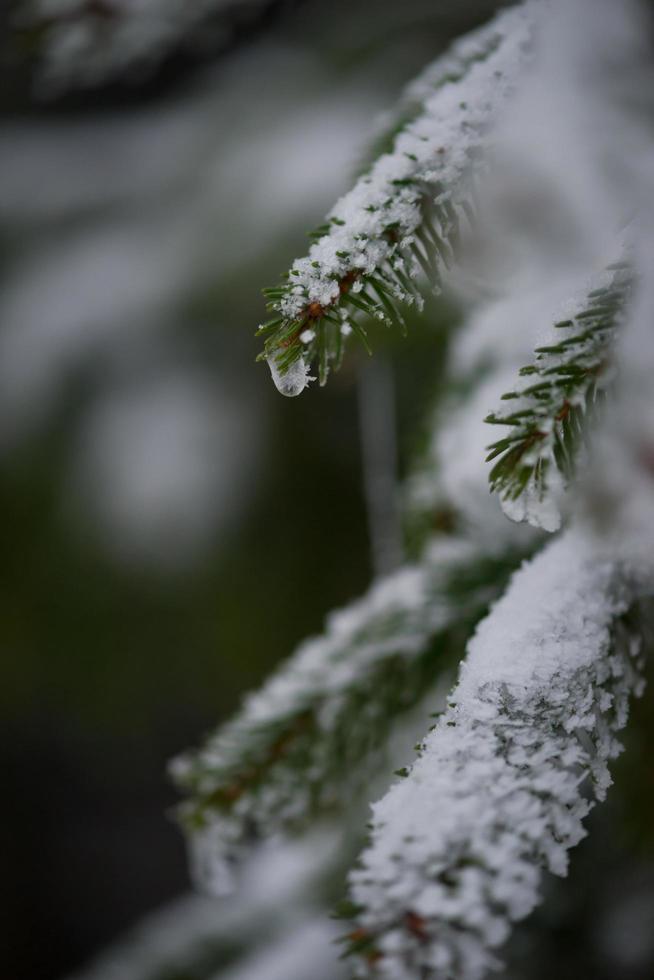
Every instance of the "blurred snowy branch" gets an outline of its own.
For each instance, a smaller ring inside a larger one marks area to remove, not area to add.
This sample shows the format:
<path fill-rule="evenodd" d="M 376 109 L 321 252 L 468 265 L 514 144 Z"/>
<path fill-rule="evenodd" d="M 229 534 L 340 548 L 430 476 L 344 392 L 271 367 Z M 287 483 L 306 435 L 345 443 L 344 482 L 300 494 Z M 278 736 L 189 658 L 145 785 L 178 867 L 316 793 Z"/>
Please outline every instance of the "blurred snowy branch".
<path fill-rule="evenodd" d="M 324 832 L 311 835 L 304 841 L 258 850 L 243 874 L 237 895 L 228 902 L 191 894 L 183 896 L 146 918 L 128 935 L 110 946 L 92 965 L 69 980 L 167 980 L 176 975 L 191 980 L 263 979 L 304 980 L 307 959 L 315 964 L 317 978 L 335 980 L 340 975 L 334 939 L 338 929 L 328 921 L 320 901 L 321 880 L 339 860 L 340 836 Z M 261 961 L 269 963 L 269 973 L 261 968 Z"/>
<path fill-rule="evenodd" d="M 40 94 L 51 97 L 71 88 L 90 88 L 117 82 L 125 83 L 142 81 L 155 71 L 166 57 L 181 53 L 200 55 L 223 49 L 233 43 L 243 30 L 266 18 L 278 8 L 288 7 L 292 0 L 152 0 L 31 0 L 19 21 L 27 28 L 42 34 L 38 80 Z"/>

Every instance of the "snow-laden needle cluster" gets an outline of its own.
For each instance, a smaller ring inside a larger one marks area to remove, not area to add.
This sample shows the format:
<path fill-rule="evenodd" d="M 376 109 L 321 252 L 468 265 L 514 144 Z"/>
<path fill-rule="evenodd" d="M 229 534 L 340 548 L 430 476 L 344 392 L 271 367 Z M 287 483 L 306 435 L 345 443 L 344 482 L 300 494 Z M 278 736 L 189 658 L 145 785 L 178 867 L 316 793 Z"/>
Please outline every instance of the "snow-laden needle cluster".
<path fill-rule="evenodd" d="M 419 565 L 405 568 L 374 586 L 367 596 L 329 618 L 325 635 L 305 642 L 259 692 L 249 697 L 237 718 L 216 732 L 199 751 L 175 760 L 172 771 L 177 782 L 190 797 L 179 813 L 188 831 L 196 877 L 210 891 L 221 893 L 231 886 L 231 868 L 252 841 L 303 825 L 311 816 L 342 803 L 369 772 L 371 761 L 385 746 L 392 720 L 413 706 L 430 687 L 434 677 L 460 655 L 466 630 L 475 623 L 525 551 L 520 552 L 512 540 L 487 553 L 462 538 L 436 540 Z"/>
<path fill-rule="evenodd" d="M 640 691 L 638 634 L 630 630 L 624 616 L 651 583 L 598 552 L 583 534 L 570 530 L 515 574 L 507 592 L 477 629 L 446 712 L 422 744 L 419 757 L 406 776 L 373 809 L 371 840 L 350 880 L 352 901 L 362 910 L 349 945 L 361 957 L 358 975 L 407 980 L 431 977 L 479 980 L 497 963 L 494 951 L 508 936 L 510 924 L 526 916 L 538 901 L 542 868 L 565 875 L 568 851 L 584 836 L 582 821 L 591 807 L 593 796 L 602 799 L 610 782 L 607 762 L 619 752 L 616 732 L 625 725 L 629 695 Z"/>
<path fill-rule="evenodd" d="M 258 328 L 264 339 L 264 356 L 272 366 L 273 376 L 283 394 L 298 395 L 308 383 L 308 366 L 316 361 L 321 385 L 330 371 L 341 363 L 344 338 L 353 333 L 368 347 L 364 322 L 369 317 L 390 324 L 404 322 L 397 303 L 422 304 L 422 298 L 416 280 L 423 275 L 436 289 L 452 260 L 462 223 L 470 217 L 474 180 L 484 165 L 483 154 L 491 125 L 532 55 L 532 37 L 536 3 L 529 2 L 499 14 L 494 21 L 435 64 L 410 91 L 408 103 L 420 92 L 421 110 L 400 129 L 390 152 L 384 153 L 333 208 L 326 223 L 314 233 L 315 240 L 306 257 L 296 260 L 281 285 L 264 290 L 272 317 Z"/>
<path fill-rule="evenodd" d="M 610 350 L 625 309 L 631 282 L 628 264 L 619 262 L 606 269 L 583 300 L 569 303 L 564 318 L 555 323 L 550 342 L 536 347 L 533 363 L 521 368 L 519 374 L 527 379 L 527 383 L 503 394 L 502 399 L 510 403 L 509 411 L 491 413 L 486 418 L 486 423 L 509 427 L 509 434 L 489 445 L 488 462 L 497 459 L 489 473 L 491 489 L 498 492 L 505 512 L 514 520 L 526 520 L 549 531 L 557 530 L 562 520 L 554 499 L 558 475 L 567 482 L 574 476 L 579 451 L 588 432 L 588 424 L 606 398 L 606 386 L 612 379 Z"/>

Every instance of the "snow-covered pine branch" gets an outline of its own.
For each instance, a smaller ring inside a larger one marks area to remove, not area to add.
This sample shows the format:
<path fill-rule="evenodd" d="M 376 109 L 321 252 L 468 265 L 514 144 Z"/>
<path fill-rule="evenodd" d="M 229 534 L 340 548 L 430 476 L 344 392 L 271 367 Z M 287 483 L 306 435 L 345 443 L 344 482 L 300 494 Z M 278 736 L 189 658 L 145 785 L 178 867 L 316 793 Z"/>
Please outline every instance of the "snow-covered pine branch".
<path fill-rule="evenodd" d="M 467 634 L 527 551 L 510 538 L 484 550 L 465 538 L 436 538 L 419 565 L 403 569 L 376 584 L 364 598 L 329 617 L 325 635 L 305 642 L 259 692 L 248 697 L 240 714 L 212 735 L 202 749 L 174 760 L 171 770 L 177 783 L 189 796 L 179 812 L 188 835 L 196 878 L 209 890 L 218 893 L 230 888 L 232 863 L 243 856 L 255 840 L 300 827 L 319 812 L 335 806 L 369 775 L 371 764 L 387 742 L 394 719 L 414 706 L 442 672 L 460 656 Z"/>
<path fill-rule="evenodd" d="M 615 734 L 625 724 L 629 694 L 640 692 L 638 633 L 629 627 L 628 611 L 652 585 L 624 562 L 607 557 L 583 531 L 569 530 L 518 572 L 505 595 L 476 630 L 447 710 L 422 744 L 419 757 L 409 771 L 373 809 L 371 840 L 351 878 L 351 896 L 358 915 L 348 945 L 359 957 L 358 975 L 413 980 L 418 976 L 478 980 L 497 963 L 494 950 L 507 939 L 511 923 L 525 917 L 538 901 L 542 868 L 564 875 L 568 850 L 584 836 L 582 821 L 595 799 L 602 799 L 610 782 L 608 762 L 620 750 Z"/>
<path fill-rule="evenodd" d="M 568 305 L 564 318 L 555 323 L 551 341 L 536 348 L 534 361 L 520 369 L 519 375 L 528 379 L 527 384 L 504 393 L 501 400 L 510 402 L 509 412 L 488 414 L 486 423 L 509 427 L 509 434 L 489 445 L 487 463 L 499 457 L 488 474 L 491 490 L 498 492 L 505 513 L 514 520 L 525 520 L 551 531 L 559 529 L 561 518 L 552 496 L 562 480 L 567 484 L 574 476 L 578 454 L 589 422 L 606 397 L 606 386 L 611 380 L 611 349 L 625 310 L 632 279 L 628 262 L 615 262 L 598 278 L 582 301 Z M 542 521 L 546 511 L 550 519 Z"/>
<path fill-rule="evenodd" d="M 652 463 L 652 329 L 654 302 L 651 267 L 653 245 L 651 142 L 633 136 L 652 119 L 641 107 L 618 130 L 628 145 L 641 149 L 632 182 L 608 184 L 624 214 L 638 210 L 633 291 L 611 358 L 619 373 L 616 393 L 593 440 L 587 470 L 574 484 L 575 524 L 516 574 L 507 592 L 476 631 L 447 711 L 424 741 L 418 761 L 375 808 L 370 842 L 350 880 L 355 924 L 348 943 L 358 958 L 360 975 L 401 980 L 477 980 L 490 970 L 513 922 L 528 914 L 537 902 L 543 869 L 564 873 L 569 849 L 583 836 L 583 817 L 609 785 L 608 761 L 619 748 L 615 735 L 625 722 L 629 694 L 640 692 L 640 615 L 650 618 L 654 585 Z M 585 73 L 589 65 L 605 75 L 612 64 L 639 64 L 630 46 L 634 25 L 608 4 L 602 5 L 596 31 L 586 36 L 593 3 L 558 4 L 550 42 L 548 71 L 561 72 L 560 41 L 565 37 L 576 60 L 568 67 L 576 85 L 584 74 L 581 105 L 599 89 L 596 75 Z M 603 187 L 605 151 L 600 120 L 612 119 L 610 107 L 593 118 L 594 143 L 577 175 L 577 185 Z M 520 340 L 514 329 L 517 319 L 494 316 L 497 328 L 492 360 L 512 365 Z M 437 438 L 450 440 L 450 470 L 457 468 L 456 448 L 476 438 L 471 421 L 458 417 Z M 528 334 L 547 305 L 537 295 L 544 285 L 541 273 L 522 321 Z M 464 411 L 470 417 L 497 384 L 502 369 L 496 368 L 487 388 L 477 386 Z M 492 336 L 490 330 L 461 336 L 477 358 Z M 623 49 L 616 53 L 610 9 L 616 15 Z M 565 133 L 579 140 L 575 118 Z M 549 136 L 549 116 L 536 120 Z M 607 219 L 604 234 L 616 235 L 615 225 Z M 568 84 L 558 93 L 564 100 L 572 93 Z M 548 274 L 558 269 L 554 262 L 544 266 Z M 568 273 L 561 263 L 561 286 Z M 626 86 L 618 88 L 622 107 Z M 560 169 L 558 143 L 554 155 Z"/>
<path fill-rule="evenodd" d="M 203 51 L 210 45 L 222 48 L 243 27 L 274 6 L 279 0 L 34 0 L 26 5 L 27 11 L 21 14 L 18 25 L 38 39 L 39 63 L 37 78 L 39 90 L 50 95 L 77 88 L 81 89 L 145 78 L 172 52 L 185 49 Z"/>
<path fill-rule="evenodd" d="M 332 210 L 326 224 L 317 229 L 308 255 L 294 262 L 286 279 L 280 285 L 264 290 L 271 316 L 257 331 L 265 338 L 262 357 L 268 361 L 277 387 L 284 395 L 297 395 L 308 385 L 310 365 L 317 361 L 321 385 L 342 359 L 344 338 L 353 332 L 368 347 L 364 323 L 370 317 L 389 324 L 403 324 L 398 303 L 423 303 L 417 282 L 421 275 L 437 289 L 460 234 L 461 222 L 470 217 L 474 181 L 484 164 L 483 152 L 493 123 L 531 57 L 537 0 L 528 1 L 497 16 L 490 27 L 484 27 L 423 75 L 416 89 L 422 102 L 421 110 L 400 129 L 391 151 L 382 155 Z"/>

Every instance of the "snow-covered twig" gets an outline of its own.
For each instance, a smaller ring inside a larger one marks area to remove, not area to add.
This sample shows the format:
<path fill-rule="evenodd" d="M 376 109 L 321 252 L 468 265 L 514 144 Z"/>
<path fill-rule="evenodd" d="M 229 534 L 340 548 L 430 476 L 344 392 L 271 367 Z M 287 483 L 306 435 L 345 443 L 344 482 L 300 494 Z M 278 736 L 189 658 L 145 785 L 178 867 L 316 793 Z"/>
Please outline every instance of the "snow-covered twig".
<path fill-rule="evenodd" d="M 488 462 L 496 460 L 489 474 L 491 489 L 498 492 L 504 512 L 514 520 L 526 520 L 551 531 L 559 529 L 561 518 L 554 500 L 546 501 L 561 481 L 569 482 L 575 473 L 578 453 L 589 421 L 605 398 L 607 384 L 611 377 L 611 349 L 624 314 L 631 282 L 628 263 L 617 262 L 604 271 L 581 302 L 568 304 L 563 318 L 556 322 L 549 342 L 537 347 L 533 362 L 520 369 L 519 374 L 527 379 L 527 383 L 503 394 L 501 399 L 509 403 L 508 411 L 493 412 L 484 419 L 488 423 L 507 427 L 510 433 L 489 445 Z M 543 523 L 543 513 L 548 508 L 550 520 Z"/>
<path fill-rule="evenodd" d="M 309 365 L 317 360 L 321 384 L 342 357 L 343 339 L 354 331 L 366 345 L 365 329 L 359 321 L 361 313 L 387 323 L 403 323 L 396 302 L 422 303 L 415 279 L 422 274 L 437 287 L 459 237 L 461 223 L 470 215 L 472 180 L 483 165 L 480 151 L 489 139 L 489 130 L 531 57 L 536 0 L 528 1 L 497 16 L 493 24 L 465 41 L 461 54 L 445 56 L 417 87 L 424 99 L 421 111 L 400 130 L 389 153 L 384 153 L 332 210 L 325 225 L 318 229 L 308 255 L 294 262 L 284 283 L 264 291 L 272 317 L 259 328 L 275 382 L 284 395 L 297 395 L 307 386 Z"/>
<path fill-rule="evenodd" d="M 405 568 L 374 585 L 367 596 L 329 618 L 325 635 L 306 642 L 261 690 L 248 698 L 240 714 L 210 738 L 202 749 L 173 761 L 172 773 L 189 798 L 179 811 L 189 836 L 197 879 L 211 891 L 220 892 L 231 886 L 230 866 L 255 839 L 298 827 L 321 810 L 332 808 L 369 774 L 371 762 L 383 751 L 393 719 L 412 707 L 454 657 L 460 654 L 467 630 L 476 622 L 524 553 L 512 539 L 486 552 L 464 538 L 443 538 L 434 542 L 419 565 Z"/>
<path fill-rule="evenodd" d="M 610 782 L 607 762 L 620 751 L 615 733 L 626 723 L 628 695 L 640 692 L 638 639 L 624 618 L 630 608 L 653 584 L 622 561 L 608 558 L 585 533 L 571 529 L 515 574 L 509 589 L 476 631 L 448 708 L 422 746 L 420 756 L 408 773 L 374 808 L 371 841 L 351 879 L 351 897 L 359 912 L 350 947 L 361 954 L 359 975 L 411 980 L 418 976 L 479 980 L 496 962 L 494 951 L 507 937 L 511 923 L 527 915 L 538 901 L 541 868 L 565 875 L 568 850 L 584 836 L 582 821 L 593 804 L 584 787 L 591 783 L 595 799 L 602 799 Z"/>

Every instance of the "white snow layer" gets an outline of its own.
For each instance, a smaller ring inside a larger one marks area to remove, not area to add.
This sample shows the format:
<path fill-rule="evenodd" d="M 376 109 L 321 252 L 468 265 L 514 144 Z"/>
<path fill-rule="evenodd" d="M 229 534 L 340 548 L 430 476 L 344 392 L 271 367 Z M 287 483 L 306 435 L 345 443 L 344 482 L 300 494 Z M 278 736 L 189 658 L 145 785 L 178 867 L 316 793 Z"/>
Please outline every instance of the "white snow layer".
<path fill-rule="evenodd" d="M 353 695 L 383 661 L 401 658 L 410 670 L 411 662 L 422 656 L 435 635 L 461 618 L 460 605 L 447 596 L 448 577 L 475 567 L 482 557 L 515 550 L 513 534 L 508 540 L 497 539 L 494 550 L 484 551 L 466 539 L 446 538 L 434 542 L 419 566 L 408 566 L 378 582 L 364 598 L 329 616 L 325 635 L 305 641 L 259 691 L 249 695 L 235 721 L 219 729 L 199 751 L 172 760 L 172 773 L 182 786 L 188 786 L 201 798 L 223 788 L 268 749 L 277 732 L 293 731 L 294 721 L 310 711 L 317 728 L 307 749 L 312 756 L 299 773 L 282 761 L 268 768 L 264 785 L 242 793 L 227 812 L 217 812 L 189 836 L 194 877 L 201 886 L 212 894 L 224 894 L 233 888 L 233 865 L 247 850 L 248 836 L 270 836 L 303 819 L 308 813 L 317 793 L 328 799 L 335 789 L 327 778 L 334 741 Z M 366 727 L 379 722 L 378 712 L 386 710 L 369 699 L 353 719 L 348 717 L 350 741 L 357 725 Z M 348 759 L 351 781 L 364 759 Z"/>
<path fill-rule="evenodd" d="M 374 970 L 363 960 L 359 975 L 411 980 L 420 975 L 477 980 L 496 964 L 494 950 L 507 938 L 511 922 L 525 917 L 538 901 L 542 868 L 565 875 L 568 850 L 584 836 L 582 821 L 593 805 L 583 788 L 591 782 L 595 799 L 602 799 L 610 782 L 607 764 L 620 750 L 615 734 L 626 723 L 628 694 L 640 692 L 638 643 L 618 620 L 649 583 L 629 573 L 621 562 L 605 558 L 587 535 L 570 529 L 516 573 L 507 592 L 477 629 L 446 712 L 424 741 L 421 754 L 407 775 L 374 807 L 371 843 L 351 877 L 351 899 L 363 909 L 358 923 L 377 938 Z"/>
<path fill-rule="evenodd" d="M 371 274 L 387 261 L 412 279 L 418 272 L 402 254 L 402 248 L 413 243 L 413 234 L 422 221 L 421 200 L 426 190 L 416 185 L 419 181 L 429 186 L 436 207 L 444 205 L 446 210 L 440 217 L 440 232 L 445 241 L 449 236 L 453 219 L 461 217 L 456 207 L 462 203 L 451 190 L 458 187 L 463 201 L 470 190 L 460 185 L 464 177 L 469 173 L 482 135 L 486 133 L 495 115 L 513 90 L 516 75 L 528 61 L 535 5 L 529 1 L 498 16 L 490 27 L 465 39 L 463 51 L 489 51 L 488 37 L 495 34 L 498 42 L 483 59 L 473 61 L 461 78 L 448 82 L 448 59 L 436 61 L 438 83 L 432 79 L 431 93 L 425 99 L 422 111 L 396 138 L 392 152 L 383 155 L 330 212 L 331 229 L 311 247 L 307 256 L 295 261 L 291 269 L 292 290 L 280 303 L 280 312 L 291 321 L 299 316 L 309 303 L 329 306 L 339 297 L 339 281 L 351 272 Z M 401 249 L 383 233 L 393 226 Z M 416 300 L 413 294 L 402 293 L 403 300 Z"/>

